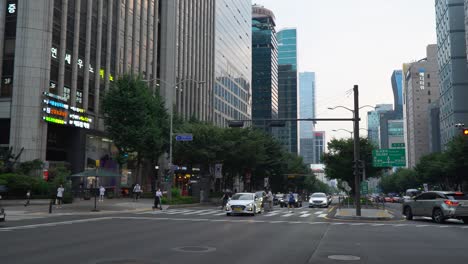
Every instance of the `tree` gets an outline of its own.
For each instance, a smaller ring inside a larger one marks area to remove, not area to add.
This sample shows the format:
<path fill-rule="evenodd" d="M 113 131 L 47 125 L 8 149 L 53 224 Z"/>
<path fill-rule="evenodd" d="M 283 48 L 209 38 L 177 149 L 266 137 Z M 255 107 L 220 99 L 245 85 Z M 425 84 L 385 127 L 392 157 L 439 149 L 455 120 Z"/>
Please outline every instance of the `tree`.
<path fill-rule="evenodd" d="M 325 165 L 325 172 L 328 179 L 337 179 L 348 182 L 349 186 L 354 186 L 354 173 L 353 169 L 354 151 L 354 144 L 353 139 L 334 139 L 328 143 L 328 148 L 329 152 L 323 155 L 323 161 Z M 382 169 L 373 167 L 372 164 L 372 150 L 375 148 L 371 142 L 366 138 L 360 138 L 360 159 L 365 161 L 365 165 L 366 177 L 375 177 L 380 175 Z"/>
<path fill-rule="evenodd" d="M 143 159 L 153 162 L 167 149 L 168 143 L 168 115 L 163 101 L 158 92 L 153 96 L 146 83 L 139 77 L 135 77 L 131 75 L 124 75 L 112 84 L 109 90 L 103 97 L 103 106 L 104 118 L 106 129 L 121 154 L 135 152 L 137 164 L 137 181 L 141 183 L 140 167 Z"/>
<path fill-rule="evenodd" d="M 382 177 L 380 184 L 381 189 L 385 193 L 402 193 L 409 189 L 415 188 L 421 185 L 421 181 L 416 172 L 412 169 L 400 168 L 394 173 L 390 175 Z"/>

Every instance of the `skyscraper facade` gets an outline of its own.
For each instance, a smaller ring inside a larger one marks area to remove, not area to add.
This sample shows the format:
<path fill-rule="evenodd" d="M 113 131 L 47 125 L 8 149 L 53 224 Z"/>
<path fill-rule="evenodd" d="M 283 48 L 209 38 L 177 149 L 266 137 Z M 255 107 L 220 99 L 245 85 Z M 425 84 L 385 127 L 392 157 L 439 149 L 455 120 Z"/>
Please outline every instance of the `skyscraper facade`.
<path fill-rule="evenodd" d="M 272 11 L 267 9 L 262 6 L 254 5 L 252 8 L 252 119 L 274 119 L 278 118 L 278 45 L 275 26 L 275 17 Z M 254 122 L 254 126 L 261 128 L 270 133 L 272 132 L 265 122 Z"/>
<path fill-rule="evenodd" d="M 298 115 L 298 82 L 297 59 L 297 32 L 295 28 L 289 28 L 278 31 L 278 108 L 279 118 L 297 119 Z M 298 139 L 298 121 L 286 121 L 286 126 L 277 130 L 277 137 L 288 152 L 299 154 Z"/>
<path fill-rule="evenodd" d="M 1 86 L 0 91 L 0 132 L 3 146 L 10 146 L 16 154 L 21 152 L 20 161 L 39 160 L 70 162 L 72 171 L 82 170 L 86 166 L 87 160 L 97 160 L 104 156 L 114 156 L 115 152 L 110 142 L 103 137 L 104 128 L 100 104 L 102 95 L 118 75 L 127 72 L 137 73 L 149 79 L 157 76 L 158 62 L 157 44 L 159 38 L 158 23 L 160 15 L 160 1 L 149 0 L 129 1 L 110 0 L 104 1 L 80 0 L 64 0 L 2 1 L 0 3 L 0 21 L 3 21 L 0 30 L 0 59 L 4 67 L 0 71 Z"/>
<path fill-rule="evenodd" d="M 213 90 L 215 86 L 215 26 L 216 18 L 215 0 L 203 0 L 199 1 L 183 0 L 160 0 L 160 18 L 159 61 L 159 73 L 161 93 L 166 99 L 166 106 L 176 106 L 174 110 L 183 118 L 187 119 L 192 117 L 202 121 L 213 122 L 214 109 L 213 104 L 215 100 Z M 168 107 L 171 112 L 172 107 Z"/>
<path fill-rule="evenodd" d="M 300 95 L 299 118 L 315 118 L 315 72 L 304 72 L 299 74 L 299 93 Z M 299 121 L 299 132 L 300 154 L 306 164 L 313 164 L 313 152 L 314 122 L 306 121 Z"/>
<path fill-rule="evenodd" d="M 429 45 L 427 48 L 427 57 L 417 62 L 409 64 L 409 67 L 405 67 L 404 92 L 405 129 L 405 140 L 407 163 L 408 167 L 412 168 L 416 166 L 422 156 L 430 153 L 430 119 L 428 118 L 430 114 L 430 108 L 435 101 L 439 98 L 439 83 L 437 57 L 437 45 Z"/>
<path fill-rule="evenodd" d="M 315 131 L 314 134 L 314 157 L 313 164 L 322 164 L 322 155 L 324 154 L 325 150 L 325 142 L 326 144 L 325 137 L 325 131 Z"/>
<path fill-rule="evenodd" d="M 226 126 L 227 120 L 236 119 L 251 119 L 251 90 L 252 60 L 251 51 L 252 21 L 251 17 L 252 9 L 250 1 L 233 0 L 216 0 L 216 23 L 215 27 L 216 33 L 215 48 L 216 52 L 215 57 L 215 74 L 214 101 L 214 123 L 220 126 Z"/>
<path fill-rule="evenodd" d="M 389 104 L 380 104 L 376 105 L 375 110 L 367 112 L 367 122 L 368 138 L 377 148 L 380 144 L 379 137 L 380 117 L 380 113 L 388 111 L 392 111 L 393 107 L 393 105 Z"/>
<path fill-rule="evenodd" d="M 442 148 L 445 148 L 448 142 L 459 133 L 458 128 L 454 126 L 458 123 L 468 124 L 468 104 L 465 102 L 468 97 L 468 86 L 467 49 L 465 35 L 465 17 L 464 0 L 436 0 L 435 11 L 436 9 L 436 28 L 438 52 L 437 52 L 440 83 L 440 100 L 441 142 Z"/>
<path fill-rule="evenodd" d="M 402 71 L 400 70 L 395 70 L 392 74 L 391 78 L 392 88 L 394 96 L 394 111 L 396 111 L 402 115 L 403 108 L 402 89 Z"/>

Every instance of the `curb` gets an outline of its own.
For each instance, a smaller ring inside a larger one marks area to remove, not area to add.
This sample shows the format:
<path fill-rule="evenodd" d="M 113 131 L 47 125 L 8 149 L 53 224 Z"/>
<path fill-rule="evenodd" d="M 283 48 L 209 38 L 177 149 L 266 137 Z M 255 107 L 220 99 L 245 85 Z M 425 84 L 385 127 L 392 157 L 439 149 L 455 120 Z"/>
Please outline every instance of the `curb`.
<path fill-rule="evenodd" d="M 387 221 L 394 220 L 394 218 L 392 217 L 374 217 L 356 216 L 333 216 L 332 219 L 349 220 L 372 220 L 383 221 Z"/>

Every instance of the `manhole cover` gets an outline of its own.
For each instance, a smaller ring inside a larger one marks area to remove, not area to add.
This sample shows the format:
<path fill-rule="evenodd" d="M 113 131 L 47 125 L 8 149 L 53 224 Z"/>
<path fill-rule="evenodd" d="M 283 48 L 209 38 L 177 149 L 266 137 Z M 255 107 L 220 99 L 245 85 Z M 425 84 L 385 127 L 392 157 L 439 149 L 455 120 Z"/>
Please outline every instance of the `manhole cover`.
<path fill-rule="evenodd" d="M 347 261 L 351 261 L 360 260 L 360 257 L 351 255 L 332 255 L 328 256 L 329 259 L 338 260 Z"/>
<path fill-rule="evenodd" d="M 142 260 L 130 259 L 119 259 L 115 260 L 107 260 L 96 262 L 96 264 L 158 264 L 158 262 Z"/>
<path fill-rule="evenodd" d="M 173 248 L 174 251 L 182 252 L 197 253 L 203 253 L 212 252 L 216 250 L 216 249 L 212 247 L 196 246 L 183 246 L 185 247 L 181 247 Z"/>

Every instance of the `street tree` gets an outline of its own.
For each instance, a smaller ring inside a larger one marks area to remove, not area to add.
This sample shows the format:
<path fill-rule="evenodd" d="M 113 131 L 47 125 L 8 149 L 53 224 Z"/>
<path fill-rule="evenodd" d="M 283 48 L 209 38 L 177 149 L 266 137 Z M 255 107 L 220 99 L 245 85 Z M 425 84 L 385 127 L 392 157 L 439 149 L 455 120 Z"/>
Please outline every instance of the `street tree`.
<path fill-rule="evenodd" d="M 112 83 L 110 88 L 103 98 L 103 107 L 104 119 L 106 130 L 121 154 L 126 153 L 135 153 L 137 166 L 137 182 L 141 182 L 141 164 L 144 159 L 153 163 L 159 156 L 167 150 L 168 134 L 168 115 L 163 100 L 157 92 L 154 96 L 146 84 L 140 77 L 136 77 L 132 75 L 124 75 Z"/>

